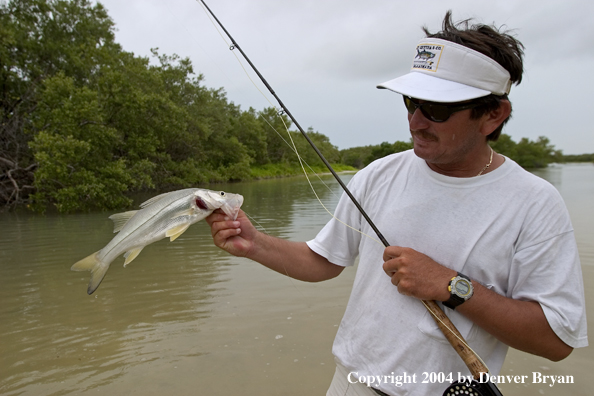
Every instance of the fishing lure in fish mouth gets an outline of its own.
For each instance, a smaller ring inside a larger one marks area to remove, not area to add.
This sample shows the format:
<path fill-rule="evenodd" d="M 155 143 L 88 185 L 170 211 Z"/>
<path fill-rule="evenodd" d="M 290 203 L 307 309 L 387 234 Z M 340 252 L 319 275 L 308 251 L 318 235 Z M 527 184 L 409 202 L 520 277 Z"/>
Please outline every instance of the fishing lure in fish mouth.
<path fill-rule="evenodd" d="M 124 254 L 125 259 L 124 266 L 126 266 L 137 257 L 144 247 L 168 236 L 172 242 L 181 235 L 193 224 L 205 218 L 215 210 L 220 209 L 231 218 L 236 219 L 243 201 L 242 195 L 195 188 L 169 192 L 153 197 L 140 205 L 141 209 L 115 214 L 109 217 L 114 223 L 114 233 L 118 233 L 103 249 L 77 262 L 70 268 L 74 271 L 91 271 L 91 278 L 86 292 L 90 295 L 98 288 L 111 264 L 118 256 Z"/>

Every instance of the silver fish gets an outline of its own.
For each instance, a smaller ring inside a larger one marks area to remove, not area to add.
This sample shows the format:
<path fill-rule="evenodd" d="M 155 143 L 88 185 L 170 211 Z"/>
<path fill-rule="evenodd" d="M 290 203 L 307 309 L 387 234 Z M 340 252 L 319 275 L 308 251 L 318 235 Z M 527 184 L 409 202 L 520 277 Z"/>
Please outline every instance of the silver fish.
<path fill-rule="evenodd" d="M 203 219 L 219 208 L 230 217 L 236 219 L 243 200 L 242 195 L 195 188 L 191 188 L 167 193 L 156 196 L 141 204 L 139 210 L 115 214 L 109 217 L 114 223 L 114 232 L 120 232 L 103 249 L 77 262 L 70 269 L 74 271 L 91 271 L 91 278 L 86 292 L 90 295 L 96 290 L 103 279 L 112 261 L 124 253 L 125 260 L 124 267 L 134 260 L 145 246 L 169 236 L 172 242 L 187 230 L 189 226 Z"/>

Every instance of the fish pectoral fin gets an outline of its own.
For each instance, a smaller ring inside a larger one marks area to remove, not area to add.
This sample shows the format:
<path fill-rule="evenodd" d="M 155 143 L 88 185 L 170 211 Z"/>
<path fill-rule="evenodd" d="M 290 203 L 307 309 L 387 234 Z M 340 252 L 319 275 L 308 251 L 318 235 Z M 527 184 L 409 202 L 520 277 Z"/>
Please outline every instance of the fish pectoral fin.
<path fill-rule="evenodd" d="M 180 211 L 174 214 L 171 218 L 172 219 L 174 219 L 181 216 L 190 216 L 196 213 L 194 211 L 192 208 L 188 208 L 188 209 Z"/>
<path fill-rule="evenodd" d="M 119 213 L 109 216 L 109 220 L 110 219 L 113 221 L 114 225 L 114 231 L 112 232 L 116 233 L 120 231 L 125 225 L 138 211 L 139 210 L 135 210 L 133 211 L 129 211 L 121 213 Z"/>
<path fill-rule="evenodd" d="M 125 259 L 124 267 L 125 267 L 137 257 L 140 253 L 144 247 L 144 246 L 138 248 L 132 249 L 125 253 L 124 256 L 126 260 Z"/>
<path fill-rule="evenodd" d="M 166 231 L 166 237 L 170 237 L 170 241 L 172 242 L 176 239 L 181 235 L 189 228 L 190 224 L 183 224 L 178 226 L 177 226 Z"/>
<path fill-rule="evenodd" d="M 72 265 L 71 270 L 76 271 L 91 271 L 91 276 L 87 291 L 89 295 L 93 293 L 97 288 L 102 281 L 106 273 L 109 268 L 109 263 L 104 263 L 98 260 L 98 252 L 96 252 Z"/>

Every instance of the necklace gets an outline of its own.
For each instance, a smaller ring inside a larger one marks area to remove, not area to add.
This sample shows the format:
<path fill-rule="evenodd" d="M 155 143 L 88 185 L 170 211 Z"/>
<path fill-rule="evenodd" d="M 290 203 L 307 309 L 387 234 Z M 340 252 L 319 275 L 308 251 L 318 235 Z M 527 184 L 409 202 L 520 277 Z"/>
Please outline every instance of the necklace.
<path fill-rule="evenodd" d="M 490 150 L 491 150 L 489 163 L 487 163 L 483 169 L 476 175 L 479 176 L 486 170 L 487 170 L 492 163 L 493 155 L 493 150 L 490 146 Z"/>

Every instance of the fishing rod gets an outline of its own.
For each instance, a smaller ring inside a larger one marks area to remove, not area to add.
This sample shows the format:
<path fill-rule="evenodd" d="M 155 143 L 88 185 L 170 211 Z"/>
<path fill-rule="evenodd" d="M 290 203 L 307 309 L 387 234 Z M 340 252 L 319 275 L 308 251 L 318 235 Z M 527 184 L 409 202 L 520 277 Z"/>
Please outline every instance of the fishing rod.
<path fill-rule="evenodd" d="M 237 49 L 248 63 L 268 90 L 274 97 L 283 111 L 292 121 L 334 177 L 368 223 L 381 241 L 387 248 L 389 244 L 379 230 L 371 220 L 357 200 L 352 194 L 324 156 L 307 134 L 301 126 L 259 71 L 219 20 L 206 4 L 203 0 L 200 0 L 201 2 L 232 42 L 230 49 L 232 50 Z"/>
<path fill-rule="evenodd" d="M 452 322 L 435 301 L 421 300 L 433 316 L 438 326 L 448 341 L 462 359 L 470 371 L 474 379 L 471 383 L 461 383 L 455 382 L 447 388 L 443 395 L 448 396 L 457 394 L 458 390 L 463 386 L 468 395 L 481 396 L 502 396 L 494 383 L 483 380 L 482 373 L 488 374 L 489 370 L 475 352 L 470 348 Z M 286 114 L 291 120 L 325 165 L 375 233 L 385 247 L 391 246 L 382 234 L 324 156 L 272 88 L 232 36 L 207 5 L 204 0 L 199 0 L 202 4 L 231 41 L 230 50 L 237 49 L 268 90 L 275 98 L 283 111 L 279 115 Z"/>

